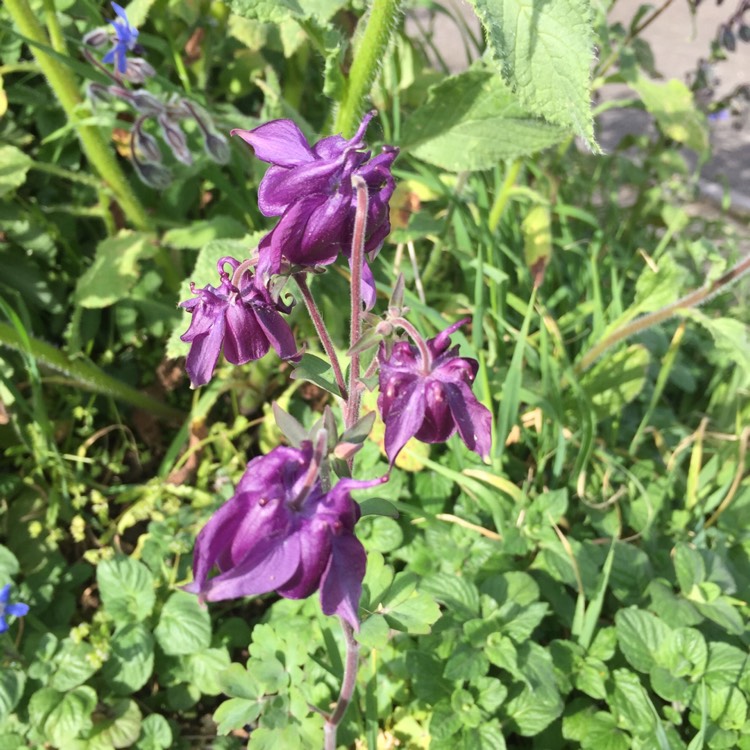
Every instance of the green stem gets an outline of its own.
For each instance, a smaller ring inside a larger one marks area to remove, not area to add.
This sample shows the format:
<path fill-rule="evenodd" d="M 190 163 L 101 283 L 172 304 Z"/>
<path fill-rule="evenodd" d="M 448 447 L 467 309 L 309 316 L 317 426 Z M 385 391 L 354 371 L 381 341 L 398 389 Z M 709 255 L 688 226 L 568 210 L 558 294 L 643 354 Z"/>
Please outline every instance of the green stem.
<path fill-rule="evenodd" d="M 68 376 L 76 387 L 85 389 L 127 402 L 137 407 L 151 412 L 158 416 L 169 419 L 176 418 L 181 419 L 185 416 L 181 411 L 173 408 L 156 399 L 109 376 L 92 363 L 81 360 L 72 360 L 65 354 L 48 343 L 29 337 L 25 342 L 12 325 L 0 322 L 0 344 L 32 357 L 34 361 Z"/>
<path fill-rule="evenodd" d="M 691 308 L 704 303 L 720 292 L 728 285 L 737 281 L 741 276 L 750 271 L 750 256 L 747 256 L 720 277 L 713 282 L 691 292 L 674 302 L 660 309 L 642 316 L 629 323 L 622 326 L 589 350 L 575 366 L 576 372 L 580 373 L 588 369 L 607 349 L 624 340 L 670 318 L 681 310 Z"/>
<path fill-rule="evenodd" d="M 61 55 L 68 55 L 68 52 L 63 33 L 57 17 L 57 13 L 54 0 L 44 0 L 43 3 L 45 11 L 45 19 L 52 48 Z"/>
<path fill-rule="evenodd" d="M 501 219 L 510 197 L 511 190 L 515 183 L 521 168 L 521 160 L 516 159 L 512 162 L 508 168 L 502 186 L 495 199 L 489 213 L 488 224 L 490 231 L 494 233 Z"/>
<path fill-rule="evenodd" d="M 346 137 L 351 137 L 356 130 L 365 106 L 365 99 L 369 94 L 385 55 L 400 7 L 400 0 L 373 0 L 364 32 L 358 44 L 336 120 L 335 132 L 341 133 Z"/>
<path fill-rule="evenodd" d="M 149 229 L 150 220 L 115 159 L 110 148 L 96 127 L 82 123 L 79 108 L 82 102 L 76 81 L 68 68 L 45 50 L 49 48 L 49 42 L 27 0 L 5 0 L 5 7 L 20 31 L 32 47 L 35 58 L 70 122 L 74 125 L 87 158 L 112 191 L 131 222 L 139 229 Z"/>

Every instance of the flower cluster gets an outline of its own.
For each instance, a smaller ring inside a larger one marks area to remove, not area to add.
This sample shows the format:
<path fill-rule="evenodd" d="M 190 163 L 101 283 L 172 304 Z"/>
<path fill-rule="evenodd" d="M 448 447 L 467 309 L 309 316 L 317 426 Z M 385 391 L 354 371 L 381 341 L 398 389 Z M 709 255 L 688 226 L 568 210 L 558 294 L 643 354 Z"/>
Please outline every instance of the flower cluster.
<path fill-rule="evenodd" d="M 381 342 L 370 367 L 379 370 L 379 409 L 385 424 L 385 447 L 390 466 L 411 437 L 430 443 L 444 442 L 457 432 L 468 447 L 487 460 L 490 451 L 491 415 L 470 390 L 479 366 L 475 360 L 461 357 L 449 338 L 465 321 L 460 321 L 426 341 L 401 314 L 407 311 L 399 304 L 390 305 L 385 321 L 368 314 L 372 330 L 362 337 L 360 305 L 356 279 L 361 279 L 361 296 L 369 310 L 375 300 L 373 279 L 365 260 L 374 259 L 390 229 L 388 203 L 395 187 L 391 169 L 399 150 L 389 146 L 373 158 L 363 137 L 375 113 L 369 113 L 351 139 L 336 134 L 311 145 L 291 120 L 275 120 L 252 130 L 234 130 L 269 167 L 259 186 L 259 207 L 265 216 L 279 216 L 278 223 L 261 241 L 252 262 L 225 257 L 218 262 L 219 286 L 191 287 L 194 297 L 180 304 L 193 315 L 183 340 L 191 344 L 186 365 L 193 387 L 207 383 L 222 351 L 229 362 L 240 364 L 260 358 L 272 347 L 280 357 L 294 360 L 297 351 L 290 328 L 281 315 L 290 311 L 269 290 L 273 277 L 295 276 L 339 382 L 347 429 L 332 447 L 325 437 L 316 441 L 290 416 L 277 409 L 277 420 L 292 444 L 251 460 L 232 498 L 217 511 L 197 537 L 194 559 L 194 581 L 186 589 L 211 602 L 274 591 L 286 598 L 304 598 L 319 589 L 323 612 L 338 615 L 356 630 L 359 625 L 357 610 L 365 568 L 365 553 L 353 530 L 361 512 L 350 491 L 375 484 L 349 479 L 354 457 L 372 422 L 359 419 L 359 353 Z M 303 274 L 334 263 L 342 255 L 352 267 L 352 364 L 348 386 L 306 283 Z M 316 438 L 337 431 L 329 409 Z M 413 342 L 390 339 L 397 327 L 405 330 Z M 330 484 L 333 469 L 344 478 Z"/>
<path fill-rule="evenodd" d="M 365 550 L 354 534 L 354 527 L 361 513 L 349 493 L 354 489 L 372 486 L 377 483 L 343 479 L 327 492 L 323 487 L 310 442 L 305 442 L 300 449 L 282 446 L 249 462 L 233 497 L 218 510 L 197 537 L 194 556 L 194 581 L 185 588 L 208 602 L 257 595 L 274 591 L 288 599 L 306 598 L 319 589 L 323 613 L 343 617 L 355 630 L 359 628 L 358 607 L 366 563 Z M 215 565 L 220 574 L 208 577 Z"/>
<path fill-rule="evenodd" d="M 163 163 L 163 155 L 156 139 L 147 129 L 153 120 L 158 127 L 163 141 L 177 160 L 187 165 L 192 164 L 193 158 L 182 124 L 191 121 L 196 124 L 201 134 L 205 151 L 212 160 L 218 163 L 226 163 L 229 159 L 229 146 L 226 138 L 217 132 L 208 113 L 194 102 L 178 95 L 161 98 L 142 88 L 128 88 L 125 84 L 140 85 L 155 74 L 153 67 L 141 57 L 128 57 L 129 52 L 139 52 L 138 30 L 130 24 L 125 10 L 116 3 L 112 4 L 118 19 L 110 22 L 115 30 L 114 41 L 106 29 L 94 29 L 83 38 L 87 47 L 94 49 L 113 43 L 112 47 L 99 62 L 88 48 L 84 47 L 84 54 L 89 62 L 113 82 L 109 85 L 90 83 L 88 89 L 92 101 L 122 101 L 137 113 L 130 137 L 130 159 L 140 179 L 155 189 L 164 189 L 172 183 L 172 173 Z M 105 66 L 113 63 L 115 67 L 111 70 Z"/>

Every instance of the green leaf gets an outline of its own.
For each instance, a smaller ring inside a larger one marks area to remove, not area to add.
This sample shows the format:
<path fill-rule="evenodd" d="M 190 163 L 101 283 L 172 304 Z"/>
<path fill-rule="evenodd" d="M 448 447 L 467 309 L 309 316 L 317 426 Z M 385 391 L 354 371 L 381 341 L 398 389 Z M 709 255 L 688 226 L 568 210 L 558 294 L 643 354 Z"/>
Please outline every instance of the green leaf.
<path fill-rule="evenodd" d="M 421 590 L 431 593 L 435 599 L 455 611 L 463 618 L 477 617 L 480 611 L 479 602 L 479 592 L 475 585 L 469 580 L 445 573 L 439 573 L 426 579 L 421 586 Z"/>
<path fill-rule="evenodd" d="M 332 369 L 329 363 L 320 357 L 311 353 L 305 353 L 299 363 L 295 364 L 291 377 L 295 380 L 306 380 L 316 385 L 326 391 L 336 396 L 340 397 L 339 389 L 332 376 Z"/>
<path fill-rule="evenodd" d="M 536 0 L 470 0 L 484 28 L 490 53 L 525 108 L 553 123 L 573 131 L 584 139 L 593 150 L 598 150 L 594 136 L 590 99 L 590 70 L 592 65 L 594 42 L 591 23 L 591 7 L 587 0 L 555 0 L 551 2 Z"/>
<path fill-rule="evenodd" d="M 684 83 L 676 79 L 670 80 L 665 83 L 652 81 L 640 76 L 636 81 L 628 83 L 640 96 L 646 108 L 654 117 L 660 129 L 670 138 L 689 147 L 702 155 L 707 155 L 709 147 L 709 134 L 708 123 L 705 115 L 696 108 L 692 92 Z"/>
<path fill-rule="evenodd" d="M 243 698 L 249 700 L 256 700 L 263 695 L 263 690 L 253 675 L 248 672 L 246 668 L 237 663 L 233 663 L 226 669 L 222 671 L 218 677 L 222 690 L 225 694 L 231 697 Z"/>
<path fill-rule="evenodd" d="M 581 385 L 594 407 L 599 420 L 615 417 L 621 414 L 624 407 L 640 394 L 645 384 L 650 355 L 645 346 L 638 344 L 634 344 L 607 354 L 581 377 Z"/>
<path fill-rule="evenodd" d="M 25 182 L 27 173 L 32 163 L 32 159 L 26 154 L 14 146 L 10 145 L 0 146 L 0 197 L 1 197 L 19 187 Z"/>
<path fill-rule="evenodd" d="M 643 736 L 653 732 L 657 721 L 656 711 L 646 691 L 636 675 L 624 669 L 613 670 L 614 689 L 611 701 L 611 706 L 620 726 L 624 726 L 631 732 L 637 736 Z"/>
<path fill-rule="evenodd" d="M 166 232 L 162 239 L 163 244 L 179 249 L 201 249 L 210 242 L 220 239 L 239 239 L 245 236 L 246 232 L 245 227 L 235 219 L 229 216 L 219 215 L 207 220 L 193 222 L 187 226 L 173 229 Z M 244 254 L 246 256 L 251 247 L 245 247 Z"/>
<path fill-rule="evenodd" d="M 110 656 L 102 670 L 103 677 L 106 679 L 114 693 L 123 695 L 135 692 L 145 685 L 153 672 L 154 662 L 154 641 L 150 631 L 143 624 L 130 624 L 117 631 L 112 639 Z"/>
<path fill-rule="evenodd" d="M 62 643 L 62 647 L 56 655 L 54 660 L 57 666 L 47 686 L 63 692 L 82 684 L 97 671 L 98 666 L 95 650 L 91 645 L 83 642 L 78 643 L 67 637 Z"/>
<path fill-rule="evenodd" d="M 229 4 L 233 12 L 242 17 L 275 24 L 282 22 L 291 17 L 298 17 L 303 15 L 303 8 L 297 0 L 230 0 Z"/>
<path fill-rule="evenodd" d="M 219 695 L 222 691 L 220 679 L 221 673 L 230 666 L 231 661 L 227 649 L 223 648 L 210 648 L 190 654 L 186 658 L 191 683 L 198 686 L 204 695 Z"/>
<path fill-rule="evenodd" d="M 149 569 L 142 563 L 127 557 L 117 557 L 111 560 L 102 561 L 97 567 L 97 582 L 104 607 L 115 620 L 122 623 L 143 621 L 152 613 L 155 601 L 154 583 Z"/>
<path fill-rule="evenodd" d="M 390 633 L 390 628 L 385 618 L 379 614 L 372 614 L 363 622 L 359 633 L 356 634 L 356 640 L 363 645 L 376 649 L 381 649 L 385 647 L 389 639 Z"/>
<path fill-rule="evenodd" d="M 105 704 L 106 708 L 102 713 L 104 718 L 97 721 L 91 734 L 92 743 L 100 742 L 102 747 L 109 747 L 117 749 L 132 747 L 141 734 L 141 726 L 142 715 L 135 701 L 127 699 L 121 699 L 112 704 Z"/>
<path fill-rule="evenodd" d="M 22 695 L 26 681 L 26 675 L 23 671 L 3 667 L 0 671 L 0 726 L 2 725 L 18 703 Z"/>
<path fill-rule="evenodd" d="M 580 742 L 582 750 L 630 750 L 631 746 L 630 738 L 618 730 L 615 718 L 610 714 L 603 711 L 595 711 L 593 706 L 587 705 L 585 709 L 567 715 L 563 718 L 562 729 L 563 737 L 567 739 Z"/>
<path fill-rule="evenodd" d="M 389 517 L 396 520 L 399 516 L 399 513 L 395 506 L 389 501 L 383 498 L 374 497 L 365 499 L 359 504 L 362 517 L 369 515 L 375 515 Z"/>
<path fill-rule="evenodd" d="M 702 557 L 697 550 L 684 543 L 680 543 L 675 547 L 673 559 L 675 570 L 680 588 L 684 595 L 688 595 L 692 591 L 694 586 L 703 583 L 706 577 L 705 565 Z"/>
<path fill-rule="evenodd" d="M 105 239 L 97 245 L 93 263 L 78 280 L 74 296 L 76 302 L 86 308 L 99 308 L 106 307 L 126 297 L 139 278 L 139 261 L 153 256 L 156 249 L 151 235 L 126 231 L 121 231 L 118 236 Z"/>
<path fill-rule="evenodd" d="M 29 702 L 29 718 L 33 727 L 55 746 L 60 746 L 79 736 L 92 726 L 91 716 L 97 704 L 97 695 L 91 687 L 79 686 L 66 693 L 62 693 L 51 688 L 44 688 L 33 694 Z"/>
<path fill-rule="evenodd" d="M 671 629 L 657 617 L 649 612 L 635 608 L 630 608 L 617 611 L 615 618 L 616 629 L 619 646 L 629 663 L 636 669 L 641 672 L 647 673 L 655 663 L 656 653 L 665 639 L 671 638 Z"/>
<path fill-rule="evenodd" d="M 445 666 L 444 675 L 446 679 L 454 681 L 459 680 L 464 680 L 473 681 L 487 674 L 489 667 L 489 662 L 485 655 L 481 651 L 464 644 L 460 644 L 454 651 L 449 658 Z"/>
<path fill-rule="evenodd" d="M 437 621 L 441 615 L 440 609 L 433 597 L 424 592 L 414 592 L 411 596 L 392 608 L 388 608 L 385 613 L 386 619 L 391 627 L 397 630 L 414 634 L 427 634 L 431 632 L 431 625 Z"/>
<path fill-rule="evenodd" d="M 173 736 L 171 728 L 165 717 L 159 714 L 151 714 L 142 721 L 141 728 L 141 735 L 135 746 L 136 750 L 166 750 L 172 746 L 173 742 Z"/>
<path fill-rule="evenodd" d="M 711 689 L 735 684 L 750 671 L 750 658 L 745 650 L 741 650 L 730 644 L 722 642 L 710 642 L 708 646 L 708 662 L 705 673 L 706 685 Z"/>
<path fill-rule="evenodd" d="M 243 728 L 248 724 L 255 721 L 258 717 L 260 713 L 262 705 L 259 701 L 242 698 L 231 698 L 220 705 L 214 713 L 213 717 L 214 721 L 217 725 L 217 730 L 219 734 L 228 734 L 234 730 Z"/>
<path fill-rule="evenodd" d="M 561 140 L 565 133 L 559 128 L 532 115 L 520 105 L 516 96 L 508 89 L 499 76 L 488 71 L 472 70 L 447 79 L 431 89 L 428 100 L 405 121 L 401 146 L 426 162 L 451 171 L 477 170 L 491 168 L 504 159 L 512 159 L 539 151 Z"/>
<path fill-rule="evenodd" d="M 196 596 L 179 591 L 170 595 L 161 612 L 159 622 L 154 632 L 157 641 L 165 653 L 169 655 L 181 655 L 190 654 L 206 648 L 210 645 L 211 633 L 211 627 L 210 616 L 206 608 L 201 606 Z"/>
<path fill-rule="evenodd" d="M 17 558 L 8 548 L 3 545 L 0 545 L 0 580 L 8 582 L 7 581 L 18 573 L 20 568 Z"/>

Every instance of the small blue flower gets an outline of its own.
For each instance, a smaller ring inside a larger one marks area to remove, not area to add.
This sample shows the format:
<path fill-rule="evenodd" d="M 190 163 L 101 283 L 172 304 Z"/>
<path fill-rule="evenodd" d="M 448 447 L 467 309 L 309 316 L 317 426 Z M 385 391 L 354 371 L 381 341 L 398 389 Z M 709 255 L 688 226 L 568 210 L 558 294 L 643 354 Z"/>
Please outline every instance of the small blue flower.
<path fill-rule="evenodd" d="M 103 63 L 111 63 L 116 61 L 116 65 L 117 71 L 121 74 L 125 74 L 127 67 L 127 61 L 126 56 L 128 52 L 133 50 L 137 44 L 138 30 L 130 24 L 125 11 L 121 6 L 116 3 L 112 2 L 112 6 L 119 19 L 110 22 L 114 27 L 116 35 L 114 46 L 103 58 Z"/>
<path fill-rule="evenodd" d="M 21 617 L 27 614 L 29 606 L 21 603 L 9 604 L 11 584 L 6 584 L 0 591 L 0 633 L 7 631 L 9 626 L 6 619 L 6 615 L 11 615 L 17 617 Z"/>

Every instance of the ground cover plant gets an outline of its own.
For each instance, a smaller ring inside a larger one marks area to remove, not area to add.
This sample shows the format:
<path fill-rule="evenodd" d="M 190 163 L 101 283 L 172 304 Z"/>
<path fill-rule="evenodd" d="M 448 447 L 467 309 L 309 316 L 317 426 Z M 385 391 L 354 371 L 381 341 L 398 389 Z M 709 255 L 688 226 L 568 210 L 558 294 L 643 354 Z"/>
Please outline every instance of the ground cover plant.
<path fill-rule="evenodd" d="M 747 256 L 742 220 L 695 202 L 697 182 L 684 150 L 708 157 L 708 120 L 732 104 L 695 96 L 706 84 L 659 80 L 641 33 L 667 6 L 640 9 L 628 27 L 608 23 L 606 7 L 575 0 L 531 4 L 472 1 L 482 31 L 440 4 L 311 0 L 205 2 L 135 0 L 125 7 L 74 0 L 5 0 L 0 15 L 0 748 L 190 748 L 750 748 L 748 635 L 750 480 L 745 463 L 750 430 Z M 596 140 L 596 117 L 608 108 L 646 109 L 655 127 L 603 154 Z M 748 39 L 744 5 L 729 10 L 710 54 L 714 66 Z M 431 22 L 447 16 L 466 56 L 465 69 L 450 71 Z M 613 82 L 630 87 L 627 100 L 600 98 Z"/>

